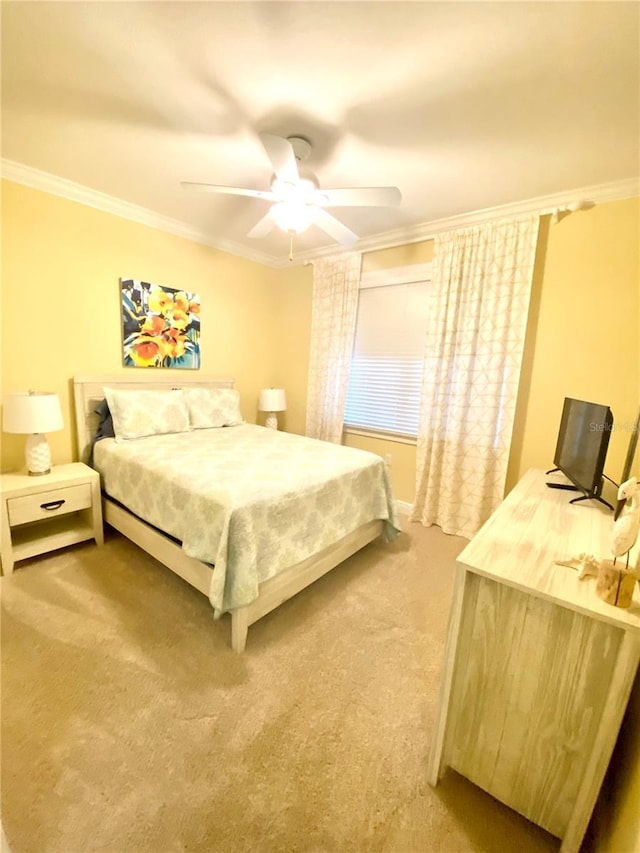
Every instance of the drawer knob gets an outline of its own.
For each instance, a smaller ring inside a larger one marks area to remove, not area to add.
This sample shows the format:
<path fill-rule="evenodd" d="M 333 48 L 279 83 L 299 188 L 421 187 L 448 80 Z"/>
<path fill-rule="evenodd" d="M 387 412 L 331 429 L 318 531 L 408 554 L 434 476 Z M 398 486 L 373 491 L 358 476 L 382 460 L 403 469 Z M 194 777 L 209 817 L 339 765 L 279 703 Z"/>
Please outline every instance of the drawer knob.
<path fill-rule="evenodd" d="M 60 499 L 53 501 L 47 502 L 40 505 L 41 509 L 46 510 L 52 511 L 58 509 L 65 503 L 65 499 Z"/>

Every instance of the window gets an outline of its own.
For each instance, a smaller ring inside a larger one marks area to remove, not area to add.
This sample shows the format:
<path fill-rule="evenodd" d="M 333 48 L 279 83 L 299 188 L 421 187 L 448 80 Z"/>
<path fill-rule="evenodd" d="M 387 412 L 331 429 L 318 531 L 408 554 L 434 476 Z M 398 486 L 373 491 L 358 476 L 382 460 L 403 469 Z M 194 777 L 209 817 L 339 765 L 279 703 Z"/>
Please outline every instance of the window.
<path fill-rule="evenodd" d="M 395 436 L 413 438 L 417 437 L 425 343 L 426 325 L 431 290 L 430 264 L 365 274 L 362 277 L 345 415 L 345 428 L 377 432 Z"/>

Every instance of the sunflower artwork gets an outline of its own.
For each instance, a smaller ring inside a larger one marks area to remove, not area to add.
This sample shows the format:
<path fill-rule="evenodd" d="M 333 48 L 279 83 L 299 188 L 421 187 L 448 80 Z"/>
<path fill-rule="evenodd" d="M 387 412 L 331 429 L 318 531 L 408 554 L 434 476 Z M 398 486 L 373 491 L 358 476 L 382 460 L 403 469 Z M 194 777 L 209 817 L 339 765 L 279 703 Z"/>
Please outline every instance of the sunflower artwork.
<path fill-rule="evenodd" d="M 160 286 L 146 282 L 132 279 L 120 279 L 121 291 L 123 342 L 123 366 L 179 368 L 196 369 L 200 367 L 200 297 L 196 294 Z"/>

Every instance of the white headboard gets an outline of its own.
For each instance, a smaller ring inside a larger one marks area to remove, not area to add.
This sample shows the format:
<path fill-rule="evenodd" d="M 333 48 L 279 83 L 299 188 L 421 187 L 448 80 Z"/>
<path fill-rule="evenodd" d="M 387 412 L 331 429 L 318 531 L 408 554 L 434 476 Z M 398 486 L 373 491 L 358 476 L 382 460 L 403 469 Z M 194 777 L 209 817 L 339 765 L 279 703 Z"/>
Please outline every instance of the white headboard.
<path fill-rule="evenodd" d="M 198 387 L 221 388 L 234 388 L 234 380 L 229 378 L 218 378 L 202 376 L 194 377 L 184 377 L 173 372 L 150 373 L 140 368 L 140 374 L 132 375 L 77 376 L 73 378 L 76 432 L 80 461 L 87 461 L 92 439 L 97 429 L 99 419 L 94 410 L 97 404 L 104 399 L 104 386 L 122 389 L 141 390 L 169 390 Z"/>

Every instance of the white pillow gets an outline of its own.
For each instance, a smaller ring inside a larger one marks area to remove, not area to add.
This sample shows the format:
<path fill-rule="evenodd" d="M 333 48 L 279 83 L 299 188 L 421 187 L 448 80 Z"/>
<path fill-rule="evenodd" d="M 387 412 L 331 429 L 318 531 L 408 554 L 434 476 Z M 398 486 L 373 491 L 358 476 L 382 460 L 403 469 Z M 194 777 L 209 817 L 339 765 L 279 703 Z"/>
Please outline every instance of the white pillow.
<path fill-rule="evenodd" d="M 234 389 L 218 388 L 185 388 L 184 393 L 188 408 L 191 429 L 210 428 L 237 425 L 243 423 L 239 402 L 240 396 L 238 391 Z"/>
<path fill-rule="evenodd" d="M 184 432 L 190 430 L 188 409 L 182 390 L 161 391 L 147 390 L 121 390 L 105 387 L 104 392 L 112 416 L 116 440 L 119 441 L 159 434 Z"/>

